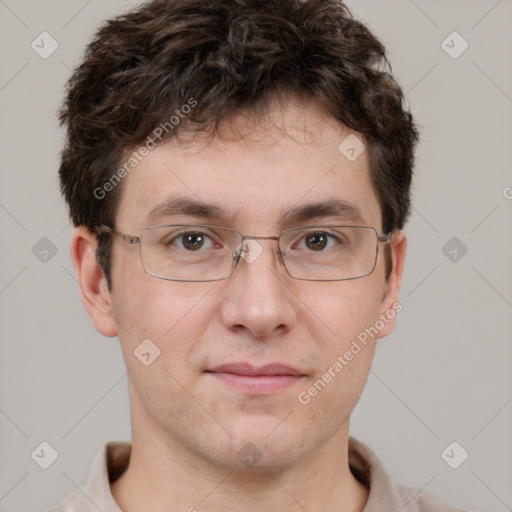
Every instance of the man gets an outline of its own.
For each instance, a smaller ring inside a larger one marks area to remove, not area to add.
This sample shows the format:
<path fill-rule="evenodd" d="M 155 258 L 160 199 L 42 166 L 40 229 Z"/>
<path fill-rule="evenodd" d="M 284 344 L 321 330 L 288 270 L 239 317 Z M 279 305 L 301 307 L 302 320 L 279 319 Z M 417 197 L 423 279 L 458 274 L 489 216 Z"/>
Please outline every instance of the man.
<path fill-rule="evenodd" d="M 385 68 L 386 58 L 382 44 L 337 1 L 156 0 L 102 25 L 70 80 L 60 116 L 68 131 L 60 169 L 61 185 L 75 226 L 70 250 L 84 305 L 100 334 L 119 337 L 128 373 L 132 428 L 132 443 L 108 442 L 97 455 L 87 483 L 51 510 L 60 511 L 304 511 L 456 511 L 430 496 L 394 484 L 370 449 L 349 435 L 349 418 L 366 382 L 377 341 L 394 329 L 406 246 L 403 228 L 410 211 L 409 191 L 418 134 L 399 87 Z"/>

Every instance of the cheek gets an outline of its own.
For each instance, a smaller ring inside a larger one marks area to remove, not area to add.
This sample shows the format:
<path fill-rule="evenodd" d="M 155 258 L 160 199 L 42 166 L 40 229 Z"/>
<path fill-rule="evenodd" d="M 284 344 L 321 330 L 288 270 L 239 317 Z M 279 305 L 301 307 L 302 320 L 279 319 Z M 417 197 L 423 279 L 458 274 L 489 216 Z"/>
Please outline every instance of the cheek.
<path fill-rule="evenodd" d="M 118 325 L 118 331 L 128 364 L 130 356 L 143 340 L 149 339 L 159 348 L 163 355 L 169 352 L 171 346 L 174 357 L 170 361 L 183 360 L 187 351 L 193 346 L 192 340 L 199 335 L 209 314 L 197 315 L 197 309 L 202 304 L 201 300 L 207 294 L 213 283 L 182 283 L 162 280 L 145 274 L 142 269 L 135 266 L 117 267 L 118 273 L 113 278 L 114 287 L 112 295 L 115 319 Z M 119 275 L 123 278 L 115 280 Z M 136 264 L 141 265 L 137 259 Z"/>
<path fill-rule="evenodd" d="M 334 353 L 338 354 L 340 350 L 344 350 L 362 332 L 375 323 L 379 316 L 382 293 L 381 277 L 373 274 L 362 279 L 340 282 L 322 283 L 323 288 L 310 296 L 306 301 L 312 312 L 311 321 L 319 325 L 324 325 L 327 335 L 324 343 L 331 348 L 330 353 L 331 358 Z"/>
<path fill-rule="evenodd" d="M 314 337 L 319 358 L 317 370 L 297 398 L 309 418 L 320 418 L 329 428 L 336 429 L 347 420 L 353 408 L 359 399 L 364 387 L 369 373 L 375 350 L 376 338 L 369 335 L 368 330 L 379 317 L 380 292 L 373 282 L 360 280 L 351 282 L 338 283 L 337 287 L 315 302 L 318 314 L 322 321 L 327 327 L 328 336 L 318 335 Z M 320 323 L 316 320 L 317 329 Z"/>
<path fill-rule="evenodd" d="M 147 337 L 154 336 L 160 339 L 170 332 L 186 315 L 200 299 L 201 287 L 195 287 L 189 283 L 182 283 L 174 281 L 167 281 L 149 275 L 144 271 L 137 248 L 121 248 L 113 254 L 112 271 L 114 313 L 117 321 L 123 324 L 130 335 Z"/>
<path fill-rule="evenodd" d="M 189 364 L 196 346 L 195 340 L 200 339 L 208 314 L 198 314 L 201 298 L 208 292 L 200 287 L 192 289 L 189 283 L 179 283 L 161 280 L 144 274 L 125 281 L 118 287 L 118 298 L 115 309 L 116 321 L 120 327 L 118 331 L 125 363 L 130 375 L 132 393 L 140 399 L 141 406 L 149 410 L 154 417 L 159 417 L 163 423 L 167 423 L 171 408 L 175 411 L 180 409 L 180 414 L 190 415 L 191 397 L 183 390 L 191 388 L 195 375 L 190 370 L 194 366 Z M 172 403 L 165 407 L 166 397 L 173 397 Z"/>

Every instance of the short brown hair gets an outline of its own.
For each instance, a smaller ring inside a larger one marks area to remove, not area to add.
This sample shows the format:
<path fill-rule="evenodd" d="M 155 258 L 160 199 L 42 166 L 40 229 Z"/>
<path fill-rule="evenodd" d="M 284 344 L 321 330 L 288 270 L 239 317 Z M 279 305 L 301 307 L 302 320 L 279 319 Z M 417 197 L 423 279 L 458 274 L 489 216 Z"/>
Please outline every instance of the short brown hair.
<path fill-rule="evenodd" d="M 317 103 L 336 120 L 364 136 L 369 154 L 371 179 L 381 208 L 384 234 L 402 228 L 410 213 L 410 187 L 413 171 L 414 147 L 419 138 L 410 112 L 405 109 L 402 90 L 393 78 L 384 47 L 365 25 L 354 19 L 348 8 L 338 0 L 155 0 L 102 24 L 88 46 L 83 59 L 67 83 L 66 96 L 60 111 L 60 123 L 67 126 L 67 139 L 62 153 L 59 173 L 61 186 L 74 226 L 85 225 L 93 232 L 100 224 L 113 226 L 123 182 L 99 199 L 97 193 L 113 176 L 128 151 L 145 143 L 157 127 L 169 122 L 170 116 L 193 98 L 196 104 L 182 121 L 162 135 L 162 140 L 167 140 L 186 130 L 204 130 L 215 136 L 222 122 L 241 110 L 263 113 L 271 97 L 285 99 L 291 95 Z M 110 286 L 110 236 L 99 234 L 97 258 Z"/>

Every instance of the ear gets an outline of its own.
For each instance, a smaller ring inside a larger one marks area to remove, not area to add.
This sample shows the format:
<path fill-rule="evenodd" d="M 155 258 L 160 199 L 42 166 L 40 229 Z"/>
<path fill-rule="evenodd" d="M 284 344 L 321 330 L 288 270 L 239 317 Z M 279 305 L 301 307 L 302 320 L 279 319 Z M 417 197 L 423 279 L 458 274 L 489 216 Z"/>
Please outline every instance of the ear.
<path fill-rule="evenodd" d="M 83 225 L 73 230 L 71 245 L 71 258 L 80 289 L 82 303 L 93 321 L 96 330 L 105 336 L 112 337 L 117 336 L 117 329 L 113 314 L 111 295 L 108 289 L 106 279 L 96 260 L 96 252 L 97 244 L 96 235 Z"/>
<path fill-rule="evenodd" d="M 384 328 L 379 331 L 377 338 L 382 338 L 390 334 L 393 330 L 395 326 L 396 318 L 397 313 L 402 310 L 402 306 L 399 302 L 399 295 L 407 244 L 407 239 L 405 233 L 399 229 L 393 232 L 391 245 L 392 255 L 392 269 L 389 277 L 386 283 L 381 302 L 380 313 L 380 317 L 384 322 Z"/>

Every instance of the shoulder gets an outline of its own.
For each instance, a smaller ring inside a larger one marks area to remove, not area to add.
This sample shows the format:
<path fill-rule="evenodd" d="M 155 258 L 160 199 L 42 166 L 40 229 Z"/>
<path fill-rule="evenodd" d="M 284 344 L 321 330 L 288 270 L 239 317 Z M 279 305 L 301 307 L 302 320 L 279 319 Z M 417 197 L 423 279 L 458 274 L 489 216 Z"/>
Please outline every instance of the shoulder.
<path fill-rule="evenodd" d="M 86 499 L 83 488 L 77 488 L 67 496 L 61 500 L 58 504 L 45 511 L 46 512 L 90 512 L 91 508 L 90 509 L 91 503 Z"/>
<path fill-rule="evenodd" d="M 415 490 L 401 485 L 390 478 L 383 465 L 373 451 L 367 446 L 353 437 L 349 437 L 349 465 L 352 473 L 359 481 L 369 489 L 369 496 L 363 512 L 465 512 L 460 509 L 442 502 L 433 496 L 423 491 Z"/>
<path fill-rule="evenodd" d="M 395 483 L 394 486 L 394 490 L 396 494 L 396 499 L 402 504 L 401 512 L 466 512 L 461 509 L 440 501 L 433 496 L 425 492 L 405 487 Z"/>
<path fill-rule="evenodd" d="M 44 512 L 99 512 L 122 512 L 111 493 L 110 483 L 120 476 L 127 467 L 129 462 L 131 451 L 131 442 L 112 441 L 101 446 L 94 458 L 86 483 L 69 494 L 56 505 Z"/>

